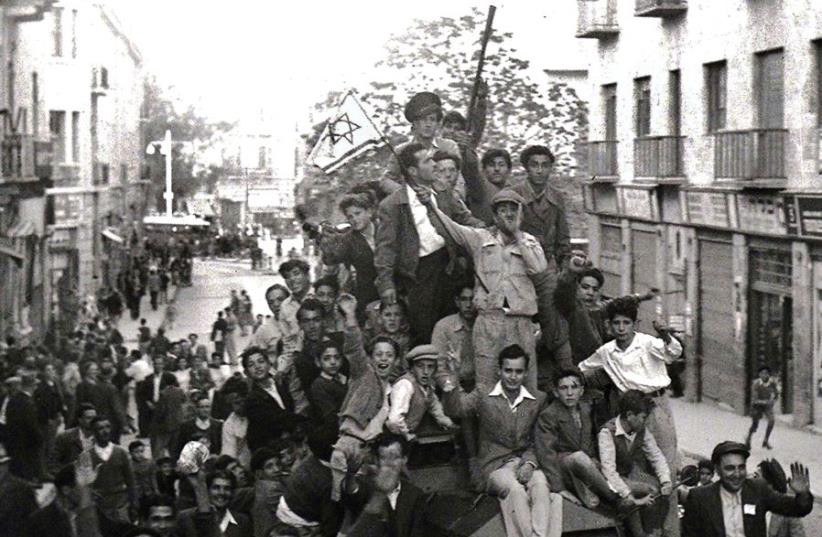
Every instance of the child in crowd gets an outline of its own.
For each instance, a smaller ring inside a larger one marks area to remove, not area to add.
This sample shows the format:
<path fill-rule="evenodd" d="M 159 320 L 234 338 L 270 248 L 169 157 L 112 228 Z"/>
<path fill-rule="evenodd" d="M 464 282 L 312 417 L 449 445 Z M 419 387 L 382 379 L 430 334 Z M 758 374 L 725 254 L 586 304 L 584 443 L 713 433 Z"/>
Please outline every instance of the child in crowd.
<path fill-rule="evenodd" d="M 147 446 L 142 442 L 138 440 L 134 440 L 129 445 L 129 452 L 131 459 L 132 468 L 134 473 L 138 500 L 147 496 L 158 493 L 157 472 L 157 467 L 152 459 L 147 456 Z"/>
<path fill-rule="evenodd" d="M 713 481 L 715 471 L 715 467 L 711 461 L 707 459 L 703 459 L 698 462 L 699 479 L 698 486 L 703 486 L 710 485 Z"/>
<path fill-rule="evenodd" d="M 409 441 L 416 437 L 415 432 L 427 411 L 440 426 L 446 429 L 453 429 L 455 425 L 451 419 L 445 415 L 442 404 L 434 391 L 434 375 L 436 371 L 438 354 L 437 348 L 430 344 L 415 347 L 406 357 L 407 363 L 410 371 L 401 376 L 392 387 L 390 397 L 390 410 L 385 426 L 393 433 L 402 435 Z"/>
<path fill-rule="evenodd" d="M 399 350 L 398 343 L 387 336 L 377 336 L 370 344 L 370 358 L 366 353 L 356 314 L 357 302 L 353 296 L 344 294 L 338 298 L 338 306 L 345 316 L 344 353 L 349 362 L 350 374 L 349 388 L 340 412 L 340 436 L 334 447 L 330 462 L 332 473 L 332 501 L 339 501 L 341 494 L 341 484 L 348 467 L 347 460 L 359 458 L 365 443 L 375 438 L 381 433 L 389 412 L 389 395 L 391 388 L 389 377 L 396 363 Z"/>
<path fill-rule="evenodd" d="M 393 304 L 386 304 L 382 302 L 376 302 L 369 305 L 367 313 L 368 319 L 364 330 L 367 342 L 378 336 L 386 336 L 396 341 L 399 349 L 399 357 L 405 356 L 410 349 L 410 329 L 407 319 L 407 307 L 404 301 L 398 301 Z M 390 376 L 391 383 L 407 372 L 404 360 L 398 360 Z"/>
<path fill-rule="evenodd" d="M 322 343 L 320 354 L 315 362 L 321 371 L 320 375 L 315 379 L 310 387 L 309 399 L 311 403 L 316 417 L 317 423 L 321 426 L 337 427 L 337 416 L 347 393 L 347 378 L 339 372 L 343 362 L 342 350 L 339 344 L 330 340 Z"/>
<path fill-rule="evenodd" d="M 751 418 L 752 422 L 746 440 L 746 445 L 750 448 L 753 434 L 757 431 L 760 420 L 764 415 L 767 421 L 767 425 L 762 445 L 765 449 L 772 449 L 769 439 L 775 423 L 774 410 L 774 405 L 779 395 L 779 389 L 777 381 L 774 377 L 771 377 L 771 372 L 769 366 L 761 366 L 758 371 L 758 378 L 753 381 L 752 387 Z"/>
<path fill-rule="evenodd" d="M 156 478 L 157 487 L 160 494 L 172 497 L 176 497 L 176 489 L 179 476 L 176 471 L 174 461 L 169 457 L 165 456 L 157 459 L 156 462 L 157 469 Z"/>
<path fill-rule="evenodd" d="M 269 535 L 275 523 L 277 507 L 281 498 L 285 493 L 287 480 L 290 475 L 290 454 L 284 457 L 280 454 L 284 452 L 289 452 L 292 447 L 289 440 L 281 440 L 268 447 L 260 448 L 251 457 L 251 470 L 255 477 L 255 491 L 253 504 L 251 509 L 252 519 L 254 523 L 254 535 Z"/>

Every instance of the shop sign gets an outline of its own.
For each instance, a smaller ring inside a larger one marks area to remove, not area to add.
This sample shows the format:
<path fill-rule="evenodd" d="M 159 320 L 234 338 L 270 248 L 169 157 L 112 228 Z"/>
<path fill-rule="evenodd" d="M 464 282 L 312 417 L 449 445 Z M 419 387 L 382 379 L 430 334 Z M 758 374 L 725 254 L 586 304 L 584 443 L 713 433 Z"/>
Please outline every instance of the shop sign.
<path fill-rule="evenodd" d="M 701 225 L 721 227 L 725 228 L 730 227 L 730 214 L 727 195 L 723 192 L 705 192 L 689 191 L 684 193 L 688 223 L 696 225 Z"/>
<path fill-rule="evenodd" d="M 620 189 L 621 213 L 629 217 L 647 220 L 658 220 L 657 215 L 655 200 L 651 189 L 626 188 L 624 187 Z"/>
<path fill-rule="evenodd" d="M 811 198 L 797 197 L 794 211 L 799 224 L 800 233 L 804 236 L 822 237 L 822 198 Z M 792 210 L 787 210 L 789 215 Z"/>
<path fill-rule="evenodd" d="M 738 193 L 736 196 L 739 228 L 744 231 L 773 234 L 787 234 L 787 227 L 785 221 L 783 203 L 782 199 L 771 196 L 764 196 Z"/>
<path fill-rule="evenodd" d="M 56 223 L 65 223 L 79 220 L 82 207 L 82 196 L 78 194 L 63 194 L 54 196 L 54 215 Z"/>

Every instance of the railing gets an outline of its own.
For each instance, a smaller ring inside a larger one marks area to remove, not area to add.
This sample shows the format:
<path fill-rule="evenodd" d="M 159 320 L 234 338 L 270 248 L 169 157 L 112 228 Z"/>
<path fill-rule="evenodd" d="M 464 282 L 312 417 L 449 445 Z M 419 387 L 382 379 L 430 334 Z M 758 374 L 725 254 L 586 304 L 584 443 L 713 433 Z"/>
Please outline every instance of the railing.
<path fill-rule="evenodd" d="M 725 131 L 715 133 L 715 178 L 744 179 L 773 179 L 786 178 L 785 165 L 785 148 L 788 129 L 753 129 L 740 131 Z"/>
<path fill-rule="evenodd" d="M 684 136 L 654 136 L 634 139 L 634 155 L 635 177 L 684 177 L 683 154 Z"/>
<path fill-rule="evenodd" d="M 636 0 L 635 9 L 635 15 L 640 16 L 654 16 L 665 17 L 679 14 L 687 10 L 688 4 L 687 0 Z"/>
<path fill-rule="evenodd" d="M 588 143 L 590 172 L 593 176 L 608 177 L 614 177 L 618 176 L 617 141 L 594 141 Z"/>
<path fill-rule="evenodd" d="M 2 154 L 0 157 L 0 168 L 4 180 L 13 179 L 30 178 L 35 176 L 34 153 L 34 141 L 32 135 L 6 134 L 2 139 L 0 146 L 0 150 Z"/>
<path fill-rule="evenodd" d="M 578 6 L 578 14 L 577 37 L 589 37 L 600 38 L 618 33 L 619 29 L 617 22 L 617 0 L 577 0 Z"/>

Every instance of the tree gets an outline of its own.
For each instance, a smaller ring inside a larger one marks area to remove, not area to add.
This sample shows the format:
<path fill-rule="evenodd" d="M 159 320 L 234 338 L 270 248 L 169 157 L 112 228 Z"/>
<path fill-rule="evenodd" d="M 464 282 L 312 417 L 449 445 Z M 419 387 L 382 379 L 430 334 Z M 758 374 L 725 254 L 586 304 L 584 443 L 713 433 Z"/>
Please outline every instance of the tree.
<path fill-rule="evenodd" d="M 376 65 L 377 79 L 358 91 L 361 98 L 373 111 L 375 120 L 392 142 L 408 137 L 409 126 L 403 115 L 404 104 L 410 96 L 419 91 L 435 91 L 442 98 L 445 109 L 466 113 L 479 54 L 481 34 L 485 23 L 485 14 L 474 8 L 470 14 L 459 18 L 443 17 L 434 21 L 415 20 L 405 34 L 392 37 L 386 45 L 387 56 Z M 487 123 L 480 152 L 493 147 L 505 147 L 515 158 L 527 144 L 544 144 L 550 146 L 557 159 L 554 172 L 561 177 L 574 177 L 579 171 L 580 145 L 587 133 L 587 107 L 572 88 L 563 83 L 547 84 L 547 91 L 532 80 L 529 74 L 529 61 L 516 57 L 516 50 L 507 45 L 514 34 L 495 30 L 488 48 L 483 76 L 489 87 Z M 307 175 L 318 184 L 328 183 L 332 192 L 340 192 L 353 184 L 378 177 L 392 156 L 389 151 L 377 150 L 348 164 L 329 177 L 323 178 L 317 170 L 307 170 Z M 572 226 L 576 234 L 582 231 L 582 205 L 578 182 L 562 180 L 561 184 L 572 213 Z M 340 97 L 340 92 L 331 92 L 325 100 L 314 107 L 317 112 L 328 114 Z M 305 136 L 309 151 L 325 124 L 321 124 Z"/>
<path fill-rule="evenodd" d="M 144 98 L 143 115 L 145 119 L 143 132 L 147 143 L 163 140 L 166 129 L 170 129 L 173 141 L 192 142 L 188 144 L 174 144 L 172 151 L 172 188 L 176 201 L 190 196 L 204 186 L 211 190 L 222 170 L 214 165 L 203 164 L 198 161 L 199 156 L 212 145 L 219 134 L 230 130 L 231 124 L 224 122 L 213 122 L 200 115 L 193 106 L 183 107 L 171 99 L 153 76 L 149 76 L 144 81 Z M 156 151 L 154 156 L 148 155 L 146 161 L 149 166 L 149 174 L 158 209 L 164 207 L 162 194 L 165 189 L 165 156 Z"/>

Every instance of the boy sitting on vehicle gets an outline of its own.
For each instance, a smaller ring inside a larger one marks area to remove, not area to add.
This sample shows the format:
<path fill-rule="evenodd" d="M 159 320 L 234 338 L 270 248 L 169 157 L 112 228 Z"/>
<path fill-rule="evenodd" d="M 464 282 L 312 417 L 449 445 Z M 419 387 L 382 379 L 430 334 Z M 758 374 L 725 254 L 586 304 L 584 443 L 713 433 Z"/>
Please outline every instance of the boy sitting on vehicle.
<path fill-rule="evenodd" d="M 581 373 L 573 368 L 558 372 L 554 390 L 555 400 L 540 412 L 534 430 L 535 451 L 541 467 L 547 477 L 552 491 L 568 489 L 576 495 L 587 508 L 596 508 L 602 498 L 610 503 L 617 503 L 620 497 L 614 492 L 601 472 L 596 457 L 596 446 L 593 430 L 590 402 L 581 400 L 584 393 L 584 385 Z"/>
<path fill-rule="evenodd" d="M 628 390 L 619 398 L 618 407 L 619 414 L 603 426 L 598 435 L 598 441 L 602 472 L 611 488 L 616 491 L 623 505 L 650 506 L 645 511 L 647 528 L 643 528 L 643 523 L 638 510 L 626 519 L 633 535 L 656 535 L 660 534 L 664 514 L 655 512 L 652 508 L 657 496 L 669 496 L 672 492 L 671 474 L 662 451 L 658 447 L 653 435 L 644 425 L 652 409 L 653 403 L 650 397 L 637 390 Z M 663 501 L 658 504 L 662 511 L 667 511 L 667 502 Z"/>
<path fill-rule="evenodd" d="M 392 432 L 403 436 L 410 441 L 416 437 L 415 432 L 426 412 L 430 413 L 437 423 L 445 429 L 452 429 L 456 426 L 449 417 L 444 414 L 443 407 L 434 390 L 434 375 L 437 369 L 438 351 L 433 345 L 420 345 L 411 350 L 406 359 L 409 370 L 394 383 L 391 390 L 389 415 L 385 426 Z"/>

